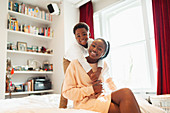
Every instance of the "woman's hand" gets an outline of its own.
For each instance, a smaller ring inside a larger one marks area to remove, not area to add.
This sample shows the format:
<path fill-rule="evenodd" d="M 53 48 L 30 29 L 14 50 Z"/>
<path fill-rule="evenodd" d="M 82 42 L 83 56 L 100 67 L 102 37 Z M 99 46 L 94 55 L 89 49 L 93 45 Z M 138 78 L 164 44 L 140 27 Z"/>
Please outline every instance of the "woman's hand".
<path fill-rule="evenodd" d="M 92 81 L 95 82 L 93 81 L 97 81 L 101 73 L 102 68 L 100 67 L 98 67 L 96 72 L 93 72 L 92 69 L 87 73 Z"/>
<path fill-rule="evenodd" d="M 101 80 L 96 80 L 98 81 L 93 82 L 93 87 L 95 94 L 102 93 L 102 89 L 103 89 L 101 82 L 102 84 Z"/>

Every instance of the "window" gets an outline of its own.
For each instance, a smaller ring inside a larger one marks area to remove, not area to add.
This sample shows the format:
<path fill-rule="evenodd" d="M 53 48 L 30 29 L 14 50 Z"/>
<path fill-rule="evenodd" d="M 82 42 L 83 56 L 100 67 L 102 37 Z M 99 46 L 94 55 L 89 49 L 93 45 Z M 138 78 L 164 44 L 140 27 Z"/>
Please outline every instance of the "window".
<path fill-rule="evenodd" d="M 148 0 L 147 2 L 142 0 L 127 0 L 113 5 L 113 6 L 103 10 L 94 14 L 94 25 L 95 37 L 104 37 L 105 39 L 110 41 L 111 48 L 110 53 L 108 60 L 112 62 L 109 63 L 110 68 L 110 72 L 113 78 L 117 83 L 118 87 L 128 87 L 135 91 L 146 92 L 150 91 L 155 92 L 156 90 L 156 65 L 154 41 L 152 16 L 151 4 Z"/>

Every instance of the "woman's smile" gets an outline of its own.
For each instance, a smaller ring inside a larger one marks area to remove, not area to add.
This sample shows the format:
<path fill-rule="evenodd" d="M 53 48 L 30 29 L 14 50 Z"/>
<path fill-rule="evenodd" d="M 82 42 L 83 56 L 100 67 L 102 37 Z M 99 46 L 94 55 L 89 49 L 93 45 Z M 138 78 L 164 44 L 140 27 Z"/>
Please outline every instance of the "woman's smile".
<path fill-rule="evenodd" d="M 97 55 L 97 53 L 93 51 L 90 52 L 91 56 L 96 57 Z"/>

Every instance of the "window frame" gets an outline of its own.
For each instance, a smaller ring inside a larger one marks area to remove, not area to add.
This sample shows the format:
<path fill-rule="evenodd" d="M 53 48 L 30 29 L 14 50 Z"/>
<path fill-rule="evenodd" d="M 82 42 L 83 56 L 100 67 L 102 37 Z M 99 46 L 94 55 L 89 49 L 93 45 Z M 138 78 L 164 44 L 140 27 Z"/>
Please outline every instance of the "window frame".
<path fill-rule="evenodd" d="M 103 39 L 109 40 L 109 34 L 110 34 L 108 29 L 109 27 L 109 19 L 113 14 L 114 16 L 114 11 L 120 11 L 129 7 L 136 6 L 136 4 L 141 5 L 142 9 L 143 20 L 144 24 L 145 40 L 141 40 L 146 42 L 146 51 L 148 67 L 148 73 L 150 77 L 151 87 L 152 88 L 146 89 L 139 89 L 134 91 L 137 92 L 156 92 L 156 71 L 153 71 L 157 68 L 154 65 L 156 61 L 156 53 L 155 56 L 154 56 L 152 56 L 153 50 L 155 54 L 155 49 L 151 48 L 151 44 L 153 40 L 154 41 L 153 26 L 153 19 L 151 22 L 149 19 L 149 15 L 151 20 L 152 16 L 152 11 L 148 8 L 151 8 L 151 0 L 146 0 L 148 1 L 142 0 L 128 0 L 126 1 L 120 1 L 115 3 L 109 7 L 105 9 L 98 12 L 94 13 L 94 18 L 99 18 L 99 22 L 98 23 L 100 27 L 100 32 L 99 30 L 100 35 L 98 36 L 103 37 L 105 38 Z M 109 55 L 107 59 L 111 59 L 111 55 Z M 138 42 L 134 42 L 134 43 L 138 43 L 141 41 L 136 41 Z M 112 69 L 111 72 L 112 74 Z M 111 8 L 112 7 L 114 8 Z"/>

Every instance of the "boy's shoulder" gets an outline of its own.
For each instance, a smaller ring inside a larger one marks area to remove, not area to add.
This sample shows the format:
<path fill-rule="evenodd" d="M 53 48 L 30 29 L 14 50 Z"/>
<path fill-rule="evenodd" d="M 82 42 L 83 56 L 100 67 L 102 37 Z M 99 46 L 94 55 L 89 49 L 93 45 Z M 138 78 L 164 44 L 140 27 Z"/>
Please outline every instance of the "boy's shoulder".
<path fill-rule="evenodd" d="M 74 43 L 70 45 L 66 52 L 66 54 L 71 52 L 72 53 L 76 54 L 77 53 L 84 53 L 86 50 L 86 48 L 85 48 L 79 44 L 78 43 Z"/>
<path fill-rule="evenodd" d="M 93 42 L 95 40 L 91 38 L 89 38 L 87 42 L 88 44 Z"/>
<path fill-rule="evenodd" d="M 84 47 L 82 46 L 76 42 L 72 43 L 69 47 L 68 50 L 73 49 L 78 49 Z"/>
<path fill-rule="evenodd" d="M 75 60 L 72 60 L 70 64 L 73 65 L 75 65 L 75 67 L 78 63 L 79 65 L 79 63 L 78 59 L 73 59 Z"/>
<path fill-rule="evenodd" d="M 89 37 L 88 42 L 93 42 L 95 40 L 91 38 L 90 39 Z"/>
<path fill-rule="evenodd" d="M 88 49 L 94 40 L 90 38 L 89 37 L 87 44 L 88 42 Z"/>

